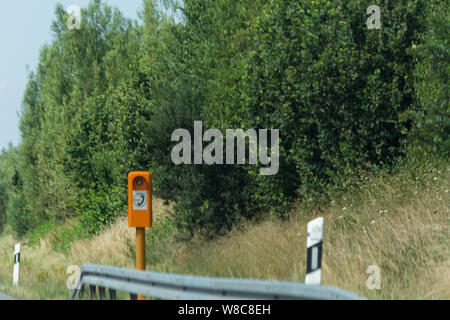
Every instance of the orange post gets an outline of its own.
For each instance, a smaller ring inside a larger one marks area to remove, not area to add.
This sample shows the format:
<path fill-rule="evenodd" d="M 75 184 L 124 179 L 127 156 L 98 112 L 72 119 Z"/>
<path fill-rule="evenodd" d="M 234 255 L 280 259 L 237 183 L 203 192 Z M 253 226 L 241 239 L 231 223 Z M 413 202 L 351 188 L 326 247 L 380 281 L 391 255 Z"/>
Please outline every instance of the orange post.
<path fill-rule="evenodd" d="M 152 194 L 151 173 L 141 171 L 139 172 L 130 172 L 128 176 L 128 202 L 129 206 L 128 213 L 128 217 L 129 227 L 133 227 L 136 228 L 136 270 L 145 270 L 145 227 L 152 227 Z M 146 300 L 142 295 L 138 295 L 138 300 Z"/>
<path fill-rule="evenodd" d="M 150 228 L 152 225 L 152 193 L 151 172 L 130 172 L 128 176 L 128 219 L 129 227 L 142 228 Z"/>
<path fill-rule="evenodd" d="M 145 270 L 145 228 L 136 228 L 136 269 L 139 270 Z M 142 295 L 138 295 L 138 300 L 144 300 L 146 299 Z"/>

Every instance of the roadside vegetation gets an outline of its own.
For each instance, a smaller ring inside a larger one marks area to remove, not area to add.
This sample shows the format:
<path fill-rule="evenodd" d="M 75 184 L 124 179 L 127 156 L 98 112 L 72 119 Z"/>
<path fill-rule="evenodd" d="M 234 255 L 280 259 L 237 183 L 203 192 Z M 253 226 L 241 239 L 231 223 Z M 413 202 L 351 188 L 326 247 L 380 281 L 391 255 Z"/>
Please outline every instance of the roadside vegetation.
<path fill-rule="evenodd" d="M 324 285 L 337 286 L 372 299 L 450 299 L 450 232 L 449 228 L 450 206 L 450 167 L 448 162 L 427 157 L 419 161 L 412 161 L 391 173 L 383 172 L 362 176 L 352 189 L 347 192 L 335 195 L 330 202 L 319 207 L 297 205 L 288 219 L 282 220 L 271 217 L 241 224 L 226 235 L 211 241 L 199 235 L 188 241 L 179 241 L 175 225 L 162 201 L 154 199 L 155 226 L 147 232 L 147 270 L 209 276 L 255 278 L 304 282 L 306 267 L 306 223 L 317 216 L 323 216 L 325 220 L 323 260 L 322 265 Z M 135 240 L 134 229 L 129 228 L 125 214 L 96 237 L 74 240 L 61 251 L 61 236 L 68 227 L 54 225 L 40 235 L 38 243 L 32 238 L 22 243 L 22 252 L 19 287 L 12 287 L 12 256 L 16 239 L 7 231 L 0 238 L 0 291 L 22 299 L 69 299 L 70 293 L 66 283 L 71 274 L 66 273 L 69 266 L 93 263 L 131 268 L 135 266 Z M 369 265 L 378 265 L 381 270 L 381 290 L 369 290 L 365 284 L 369 276 L 366 272 Z M 119 298 L 129 298 L 124 293 Z"/>
<path fill-rule="evenodd" d="M 143 1 L 139 21 L 131 21 L 99 0 L 93 0 L 82 12 L 81 29 L 68 30 L 66 23 L 68 16 L 61 4 L 55 8 L 55 20 L 51 26 L 53 41 L 42 46 L 38 68 L 30 72 L 20 117 L 21 144 L 3 149 L 0 155 L 0 291 L 22 298 L 67 298 L 67 267 L 89 262 L 134 267 L 134 236 L 126 224 L 127 172 L 135 170 L 152 171 L 156 224 L 148 237 L 148 268 L 158 271 L 299 281 L 304 280 L 304 254 L 306 222 L 317 216 L 325 216 L 324 284 L 339 286 L 371 298 L 449 298 L 449 178 L 450 132 L 449 85 L 449 2 L 425 0 L 374 2 L 382 7 L 382 29 L 368 30 L 366 10 L 374 1 L 225 0 Z M 204 128 L 280 129 L 280 167 L 277 175 L 261 176 L 257 165 L 176 165 L 171 162 L 172 132 L 180 127 L 192 132 L 194 122 L 202 120 Z M 22 278 L 19 288 L 11 288 L 11 248 L 16 241 L 23 243 Z M 367 290 L 365 269 L 374 263 L 382 269 L 383 290 Z"/>

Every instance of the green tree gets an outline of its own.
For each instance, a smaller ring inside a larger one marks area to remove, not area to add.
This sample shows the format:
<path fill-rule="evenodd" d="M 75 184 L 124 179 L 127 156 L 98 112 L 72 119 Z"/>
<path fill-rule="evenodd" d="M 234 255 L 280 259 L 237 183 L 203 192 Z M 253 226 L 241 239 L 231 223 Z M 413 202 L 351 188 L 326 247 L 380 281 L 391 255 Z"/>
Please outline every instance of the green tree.
<path fill-rule="evenodd" d="M 124 18 L 119 11 L 103 4 L 100 0 L 91 1 L 87 8 L 82 10 L 82 29 L 69 30 L 66 25 L 68 15 L 60 4 L 55 9 L 56 19 L 52 26 L 54 37 L 52 43 L 44 46 L 41 51 L 39 64 L 36 73 L 32 73 L 24 97 L 20 127 L 23 142 L 19 149 L 19 165 L 24 184 L 19 196 L 28 200 L 24 210 L 35 216 L 38 222 L 48 219 L 62 219 L 79 214 L 84 208 L 84 199 L 88 198 L 91 191 L 109 190 L 117 198 L 116 190 L 118 171 L 113 169 L 118 160 L 115 146 L 113 110 L 108 109 L 104 103 L 106 94 L 131 78 L 137 63 L 137 54 L 139 47 L 139 39 L 132 21 Z"/>
<path fill-rule="evenodd" d="M 142 59 L 142 70 L 126 90 L 132 108 L 123 108 L 124 130 L 127 149 L 134 153 L 132 163 L 135 168 L 152 168 L 155 195 L 175 203 L 174 216 L 178 227 L 189 235 L 196 231 L 202 231 L 206 234 L 213 235 L 229 228 L 241 218 L 253 214 L 248 200 L 252 191 L 250 177 L 242 167 L 215 165 L 173 165 L 170 155 L 174 144 L 170 141 L 174 129 L 183 128 L 193 132 L 194 121 L 201 120 L 210 127 L 220 124 L 219 128 L 225 129 L 220 121 L 227 117 L 223 109 L 238 93 L 233 83 L 242 76 L 245 53 L 252 41 L 249 29 L 264 2 L 210 0 L 206 1 L 190 0 L 185 1 L 182 8 L 182 23 L 177 23 L 161 14 L 154 2 L 148 0 L 144 9 L 144 33 L 144 42 L 146 50 Z"/>

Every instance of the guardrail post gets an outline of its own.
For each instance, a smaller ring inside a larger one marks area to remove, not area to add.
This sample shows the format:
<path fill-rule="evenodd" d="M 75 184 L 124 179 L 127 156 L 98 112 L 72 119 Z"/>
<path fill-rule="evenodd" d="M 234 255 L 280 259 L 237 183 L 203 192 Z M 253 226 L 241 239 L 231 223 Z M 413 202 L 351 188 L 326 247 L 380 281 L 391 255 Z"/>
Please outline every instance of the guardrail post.
<path fill-rule="evenodd" d="M 94 285 L 89 285 L 90 297 L 91 300 L 93 300 L 97 299 L 96 293 L 97 289 L 96 291 L 97 287 Z"/>
<path fill-rule="evenodd" d="M 110 300 L 116 300 L 116 290 L 114 289 L 109 288 L 109 294 Z"/>
<path fill-rule="evenodd" d="M 99 294 L 99 299 L 101 300 L 105 300 L 106 295 L 106 291 L 104 287 L 99 286 L 98 288 Z"/>
<path fill-rule="evenodd" d="M 85 289 L 85 285 L 81 285 L 79 290 L 78 293 L 79 297 L 82 298 L 84 297 L 86 288 Z"/>

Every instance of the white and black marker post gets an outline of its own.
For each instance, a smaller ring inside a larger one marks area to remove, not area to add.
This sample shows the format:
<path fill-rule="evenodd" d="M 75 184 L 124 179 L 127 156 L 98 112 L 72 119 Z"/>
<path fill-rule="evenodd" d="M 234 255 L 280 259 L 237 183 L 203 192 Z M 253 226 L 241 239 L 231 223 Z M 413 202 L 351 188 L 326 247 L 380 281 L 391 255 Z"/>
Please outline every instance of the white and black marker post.
<path fill-rule="evenodd" d="M 321 285 L 321 266 L 322 250 L 323 228 L 324 222 L 323 217 L 319 217 L 309 222 L 307 226 L 307 269 L 305 279 L 305 284 L 317 285 Z"/>
<path fill-rule="evenodd" d="M 18 243 L 15 245 L 14 256 L 14 262 L 13 281 L 13 285 L 17 286 L 19 279 L 19 274 L 20 256 L 20 243 Z"/>

